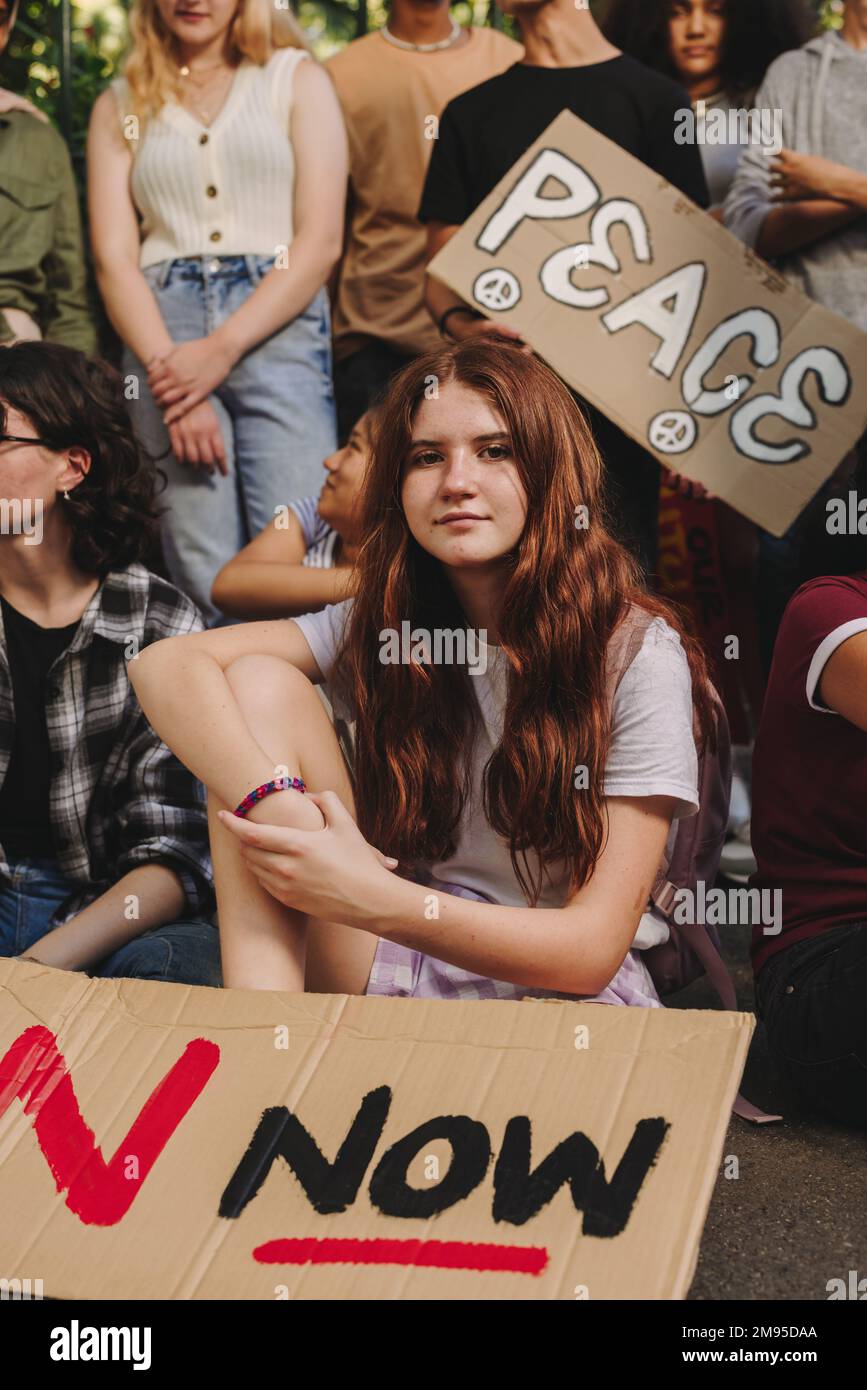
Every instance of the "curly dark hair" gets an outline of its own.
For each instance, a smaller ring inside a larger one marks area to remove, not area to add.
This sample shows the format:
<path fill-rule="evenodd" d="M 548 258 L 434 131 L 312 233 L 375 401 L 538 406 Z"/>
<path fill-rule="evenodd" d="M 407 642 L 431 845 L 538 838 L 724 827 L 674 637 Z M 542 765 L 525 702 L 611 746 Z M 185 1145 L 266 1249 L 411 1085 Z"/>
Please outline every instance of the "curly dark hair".
<path fill-rule="evenodd" d="M 772 62 L 784 52 L 803 46 L 817 31 L 816 16 L 805 0 L 727 0 L 726 12 L 727 26 L 722 77 L 728 91 L 744 93 L 753 91 L 759 86 Z M 619 48 L 648 66 L 679 80 L 668 53 L 668 24 L 672 0 L 611 0 L 603 26 L 606 37 Z"/>
<path fill-rule="evenodd" d="M 87 358 L 82 352 L 63 345 L 38 341 L 23 341 L 0 349 L 0 427 L 5 432 L 9 407 L 24 415 L 47 447 L 58 451 L 75 446 L 88 450 L 92 468 L 63 504 L 73 532 L 73 560 L 83 572 L 101 577 L 110 571 L 147 558 L 153 546 L 163 509 L 156 505 L 158 470 L 134 436 L 124 397 L 124 378 L 105 361 Z"/>

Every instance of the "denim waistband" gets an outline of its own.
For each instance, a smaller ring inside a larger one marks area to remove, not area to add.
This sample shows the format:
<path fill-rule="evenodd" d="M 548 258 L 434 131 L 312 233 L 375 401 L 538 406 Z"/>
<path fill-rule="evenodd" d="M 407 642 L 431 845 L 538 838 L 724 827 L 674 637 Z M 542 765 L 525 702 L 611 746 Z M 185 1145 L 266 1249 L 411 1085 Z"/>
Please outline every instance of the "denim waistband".
<path fill-rule="evenodd" d="M 49 879 L 58 883 L 69 882 L 70 889 L 75 886 L 66 876 L 60 868 L 55 858 L 22 855 L 7 858 L 6 871 L 13 884 L 19 883 L 34 879 Z"/>
<path fill-rule="evenodd" d="M 227 256 L 213 256 L 181 257 L 161 262 L 146 268 L 145 273 L 153 276 L 160 288 L 164 288 L 172 278 L 202 284 L 218 280 L 231 280 L 246 275 L 255 285 L 266 274 L 276 259 L 275 254 L 240 254 Z"/>

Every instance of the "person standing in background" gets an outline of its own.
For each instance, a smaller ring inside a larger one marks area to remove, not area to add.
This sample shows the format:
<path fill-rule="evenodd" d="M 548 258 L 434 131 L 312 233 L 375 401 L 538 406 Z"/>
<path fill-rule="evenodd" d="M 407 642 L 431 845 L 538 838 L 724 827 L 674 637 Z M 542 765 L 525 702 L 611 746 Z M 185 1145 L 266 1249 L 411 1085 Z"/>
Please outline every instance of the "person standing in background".
<path fill-rule="evenodd" d="M 124 371 L 138 381 L 139 397 L 131 402 L 136 429 L 169 476 L 163 542 L 170 578 L 194 599 L 211 622 L 219 618 L 209 596 L 217 571 L 274 517 L 275 508 L 315 489 L 323 457 L 335 447 L 335 425 L 327 280 L 341 251 L 347 169 L 346 134 L 331 82 L 310 55 L 295 19 L 260 0 L 136 0 L 131 19 L 133 46 L 124 73 L 95 103 L 89 137 L 89 201 L 96 272 L 110 318 L 125 344 Z"/>
<path fill-rule="evenodd" d="M 808 296 L 867 332 L 867 0 L 845 0 L 843 28 L 810 41 L 802 49 L 782 55 L 771 67 L 756 97 L 756 105 L 781 112 L 783 150 L 771 160 L 760 147 L 745 147 L 724 208 L 726 228 L 765 258 L 773 260 L 782 272 Z M 780 539 L 762 531 L 760 539 L 758 592 L 763 658 L 769 670 L 779 622 L 796 585 L 796 565 L 804 518 L 800 518 Z M 855 460 L 848 458 L 840 469 L 850 470 Z"/>
<path fill-rule="evenodd" d="M 755 128 L 753 121 L 732 127 L 728 113 L 752 109 L 756 91 L 771 63 L 783 53 L 805 44 L 816 25 L 803 0 L 613 0 L 604 27 L 607 38 L 637 59 L 682 83 L 691 102 L 680 127 L 699 147 L 712 204 L 709 214 L 722 223 L 723 205 L 736 172 L 744 135 Z M 763 693 L 756 632 L 753 621 L 758 546 L 757 527 L 716 499 L 708 501 L 710 525 L 717 535 L 721 583 L 733 622 L 742 619 L 745 629 L 742 634 L 755 658 L 745 663 L 739 680 L 733 683 L 717 637 L 709 639 L 732 729 L 742 731 L 733 748 L 733 777 L 729 824 L 731 836 L 723 851 L 722 867 L 740 882 L 756 867 L 750 847 L 751 740 Z M 667 517 L 686 505 L 676 494 L 663 496 L 663 509 Z M 700 497 L 704 490 L 694 484 L 691 490 Z M 773 128 L 767 113 L 764 130 Z"/>
<path fill-rule="evenodd" d="M 867 331 L 867 223 L 867 33 L 867 0 L 845 0 L 843 29 L 827 32 L 795 52 L 784 54 L 772 65 L 756 96 L 756 106 L 781 112 L 783 150 L 771 160 L 761 147 L 745 147 L 725 207 L 725 226 L 764 258 L 774 260 L 783 272 L 810 297 Z"/>
<path fill-rule="evenodd" d="M 612 0 L 603 28 L 610 41 L 646 65 L 674 78 L 684 86 L 696 117 L 695 128 L 711 199 L 711 215 L 722 222 L 722 207 L 736 171 L 741 145 L 735 140 L 704 139 L 708 114 L 748 108 L 771 63 L 784 52 L 803 46 L 816 28 L 804 0 Z"/>
<path fill-rule="evenodd" d="M 674 143 L 675 113 L 689 103 L 682 87 L 621 52 L 603 36 L 589 10 L 576 8 L 573 0 L 502 0 L 501 8 L 517 19 L 526 55 L 506 71 L 452 100 L 443 113 L 418 216 L 428 226 L 428 260 L 437 253 L 562 110 L 570 111 L 662 176 L 704 208 L 709 200 L 698 149 Z M 599 411 L 580 398 L 605 463 L 607 488 L 619 537 L 639 556 L 645 573 L 652 574 L 655 566 L 660 469 L 658 463 Z M 516 341 L 518 330 L 485 318 L 444 285 L 427 276 L 426 304 L 441 332 L 459 340 L 481 333 Z"/>
<path fill-rule="evenodd" d="M 13 93 L 0 88 L 0 345 L 18 340 L 43 338 L 91 353 L 96 349 L 96 337 L 88 303 L 79 209 L 69 153 L 61 136 L 29 101 Z M 6 49 L 17 16 L 18 0 L 0 0 L 0 55 Z"/>
<path fill-rule="evenodd" d="M 426 310 L 423 297 L 426 234 L 416 215 L 441 112 L 452 97 L 504 70 L 521 57 L 521 46 L 493 28 L 461 27 L 450 17 L 448 0 L 391 0 L 385 26 L 351 43 L 326 63 L 343 109 L 350 145 L 350 203 L 345 253 L 340 269 L 334 308 L 335 387 L 341 444 L 392 374 L 413 356 L 441 342 Z"/>

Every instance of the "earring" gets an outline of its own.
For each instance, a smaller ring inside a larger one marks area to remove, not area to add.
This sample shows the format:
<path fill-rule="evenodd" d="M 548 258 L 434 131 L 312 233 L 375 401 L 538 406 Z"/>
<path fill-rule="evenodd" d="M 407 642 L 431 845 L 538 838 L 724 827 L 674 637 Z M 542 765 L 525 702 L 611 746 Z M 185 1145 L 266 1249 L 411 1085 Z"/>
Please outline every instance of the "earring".
<path fill-rule="evenodd" d="M 69 499 L 69 493 L 68 489 L 64 489 L 63 491 L 63 495 L 64 499 L 68 501 Z"/>

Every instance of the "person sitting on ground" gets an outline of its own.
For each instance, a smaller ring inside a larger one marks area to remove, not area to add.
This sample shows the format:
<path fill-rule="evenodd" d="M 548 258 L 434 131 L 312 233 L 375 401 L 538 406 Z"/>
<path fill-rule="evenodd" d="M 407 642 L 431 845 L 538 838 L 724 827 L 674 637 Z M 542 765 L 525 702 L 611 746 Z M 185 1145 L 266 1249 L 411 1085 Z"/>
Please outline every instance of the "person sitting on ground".
<path fill-rule="evenodd" d="M 201 629 L 200 615 L 188 599 L 141 564 L 158 524 L 153 467 L 136 446 L 125 408 L 122 379 L 113 369 L 59 344 L 25 342 L 0 350 L 0 489 L 6 509 L 0 542 L 0 956 L 24 955 L 47 965 L 97 974 L 220 986 L 218 931 L 208 919 L 214 905 L 203 791 L 149 727 L 128 684 L 126 669 L 151 642 Z"/>
<path fill-rule="evenodd" d="M 376 413 L 375 408 L 366 412 L 353 428 L 346 443 L 323 462 L 327 474 L 318 498 L 310 496 L 282 507 L 273 521 L 219 572 L 212 589 L 212 602 L 229 616 L 247 619 L 294 616 L 319 609 L 348 597 L 351 591 L 351 569 L 357 555 L 360 538 L 359 502 L 364 471 L 369 456 L 371 431 Z"/>
<path fill-rule="evenodd" d="M 805 581 L 787 605 L 778 634 L 754 757 L 752 839 L 758 866 L 751 885 L 780 893 L 782 930 L 770 935 L 755 927 L 752 950 L 758 1014 L 764 1021 L 771 1054 L 784 1079 L 806 1106 L 838 1121 L 867 1128 L 867 1017 L 863 1005 L 867 981 L 867 537 L 852 522 L 852 499 L 867 496 L 867 440 L 862 440 L 856 474 L 829 498 L 822 494 L 807 520 L 800 575 Z"/>
<path fill-rule="evenodd" d="M 667 927 L 645 910 L 675 820 L 698 810 L 696 712 L 702 732 L 711 730 L 712 700 L 703 653 L 668 606 L 642 589 L 637 563 L 610 534 L 603 507 L 602 463 L 584 418 L 566 387 L 546 365 L 512 346 L 478 338 L 416 358 L 392 378 L 363 484 L 363 533 L 354 598 L 295 619 L 241 625 L 156 643 L 130 664 L 129 675 L 150 722 L 207 788 L 225 979 L 229 987 L 506 999 L 549 993 L 648 1007 L 660 1004 L 641 950 L 666 939 Z M 314 684 L 325 680 L 342 716 L 356 719 L 355 790 Z M 578 503 L 587 508 L 588 526 L 575 526 Z"/>

